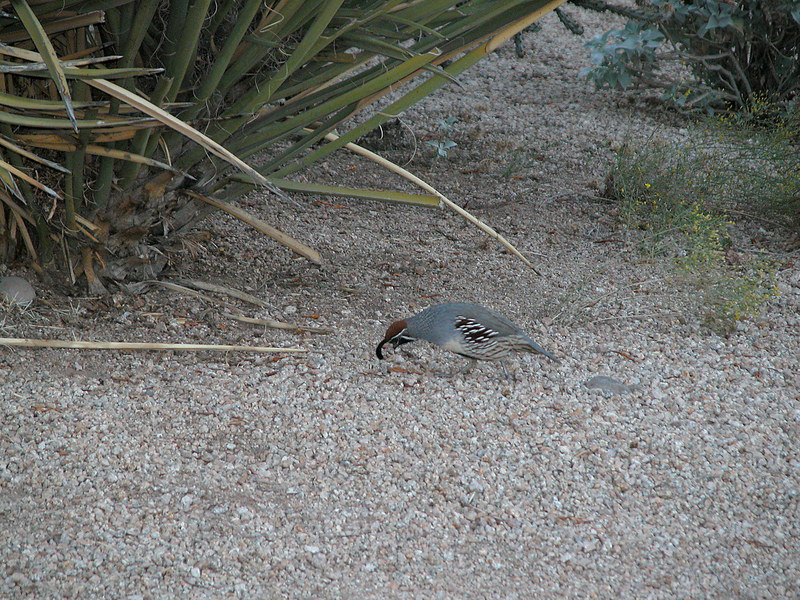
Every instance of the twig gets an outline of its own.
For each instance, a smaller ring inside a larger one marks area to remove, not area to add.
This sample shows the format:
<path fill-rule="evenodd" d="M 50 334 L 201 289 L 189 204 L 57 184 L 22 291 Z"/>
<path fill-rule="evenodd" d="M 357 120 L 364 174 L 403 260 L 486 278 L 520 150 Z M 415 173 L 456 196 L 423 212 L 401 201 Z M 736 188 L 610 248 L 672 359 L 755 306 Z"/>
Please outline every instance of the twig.
<path fill-rule="evenodd" d="M 151 280 L 147 283 L 154 283 L 175 291 L 185 293 L 199 298 L 209 302 L 224 306 L 238 314 L 231 312 L 224 312 L 223 316 L 242 322 L 260 325 L 271 328 L 289 330 L 296 330 L 311 333 L 331 333 L 331 329 L 325 328 L 308 327 L 270 319 L 262 319 L 247 317 L 237 308 L 228 302 L 211 297 L 179 284 L 163 281 Z M 227 294 L 262 307 L 266 306 L 265 302 L 256 297 L 236 289 L 198 281 L 187 281 L 186 283 L 210 291 Z"/>
<path fill-rule="evenodd" d="M 222 300 L 219 300 L 196 291 L 182 285 L 177 284 L 165 281 L 154 280 L 150 280 L 145 283 L 152 283 L 157 284 L 173 291 L 181 292 L 205 300 L 209 302 L 226 306 L 233 307 L 229 303 Z"/>
<path fill-rule="evenodd" d="M 23 347 L 80 349 L 135 350 L 174 350 L 197 351 L 240 351 L 302 353 L 307 352 L 305 349 L 272 347 L 228 345 L 185 344 L 171 343 L 106 342 L 72 341 L 58 340 L 40 340 L 24 338 L 0 338 L 0 345 Z"/>
<path fill-rule="evenodd" d="M 321 264 L 321 258 L 318 252 L 285 234 L 281 231 L 242 209 L 227 202 L 188 190 L 183 190 L 183 193 L 224 211 L 288 247 L 298 254 L 307 258 L 317 264 Z M 273 183 L 269 183 L 269 189 L 276 188 Z M 287 196 L 280 192 L 282 198 Z"/>
<path fill-rule="evenodd" d="M 624 320 L 629 319 L 633 320 L 649 318 L 678 317 L 682 314 L 678 312 L 664 312 L 662 313 L 642 313 L 630 315 L 612 316 L 593 320 L 592 323 L 598 323 L 615 320 Z"/>
<path fill-rule="evenodd" d="M 237 315 L 232 313 L 223 313 L 223 316 L 245 323 L 264 326 L 270 328 L 292 330 L 297 330 L 309 333 L 317 333 L 321 334 L 333 332 L 331 328 L 323 327 L 312 327 L 302 326 L 270 319 L 251 318 L 241 314 Z"/>
<path fill-rule="evenodd" d="M 196 280 L 191 280 L 187 281 L 181 281 L 181 284 L 193 287 L 198 289 L 220 293 L 236 298 L 263 308 L 267 308 L 267 303 L 263 300 L 243 291 L 237 289 Z"/>
<path fill-rule="evenodd" d="M 439 198 L 441 202 L 455 212 L 474 224 L 485 233 L 499 242 L 534 271 L 538 275 L 542 275 L 527 258 L 500 234 L 495 230 L 449 199 L 427 183 L 400 166 L 354 143 L 348 143 L 344 146 L 353 152 L 363 156 L 400 175 Z M 332 133 L 328 133 L 325 138 L 334 142 L 339 137 Z"/>

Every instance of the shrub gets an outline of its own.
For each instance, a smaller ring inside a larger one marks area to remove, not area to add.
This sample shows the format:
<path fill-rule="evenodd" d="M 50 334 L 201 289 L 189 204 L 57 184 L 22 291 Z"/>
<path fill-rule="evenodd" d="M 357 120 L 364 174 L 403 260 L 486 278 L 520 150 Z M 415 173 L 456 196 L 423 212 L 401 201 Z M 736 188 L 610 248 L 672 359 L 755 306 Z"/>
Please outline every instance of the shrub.
<path fill-rule="evenodd" d="M 742 212 L 755 198 L 784 195 L 784 186 L 791 185 L 796 198 L 800 192 L 796 168 L 792 179 L 789 173 L 779 176 L 784 169 L 772 135 L 760 138 L 753 129 L 731 128 L 722 119 L 703 121 L 697 133 L 682 144 L 667 143 L 652 139 L 637 147 L 625 145 L 618 154 L 618 160 L 607 177 L 605 195 L 619 204 L 621 217 L 630 228 L 642 230 L 640 252 L 653 257 L 664 257 L 672 262 L 676 278 L 689 284 L 705 323 L 720 333 L 728 333 L 734 329 L 737 322 L 757 313 L 763 303 L 775 294 L 773 279 L 777 264 L 758 252 L 737 252 L 732 248 L 728 232 L 731 211 Z"/>
<path fill-rule="evenodd" d="M 597 85 L 625 89 L 635 85 L 662 88 L 664 97 L 683 110 L 712 112 L 726 107 L 747 111 L 755 98 L 767 98 L 771 104 L 785 108 L 796 101 L 800 82 L 800 0 L 740 0 L 736 3 L 716 0 L 644 0 L 637 11 L 625 11 L 630 18 L 623 28 L 606 32 L 590 42 L 592 66 L 580 72 Z"/>

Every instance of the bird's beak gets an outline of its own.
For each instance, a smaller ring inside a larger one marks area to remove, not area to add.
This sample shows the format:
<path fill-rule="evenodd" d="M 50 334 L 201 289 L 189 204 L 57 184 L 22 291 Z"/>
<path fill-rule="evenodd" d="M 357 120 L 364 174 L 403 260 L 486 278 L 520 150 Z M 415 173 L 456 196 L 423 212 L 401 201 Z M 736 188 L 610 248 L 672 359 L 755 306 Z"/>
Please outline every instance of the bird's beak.
<path fill-rule="evenodd" d="M 376 355 L 379 360 L 382 360 L 384 357 L 382 351 L 383 346 L 388 342 L 391 341 L 387 339 L 383 339 L 377 346 L 376 349 Z"/>

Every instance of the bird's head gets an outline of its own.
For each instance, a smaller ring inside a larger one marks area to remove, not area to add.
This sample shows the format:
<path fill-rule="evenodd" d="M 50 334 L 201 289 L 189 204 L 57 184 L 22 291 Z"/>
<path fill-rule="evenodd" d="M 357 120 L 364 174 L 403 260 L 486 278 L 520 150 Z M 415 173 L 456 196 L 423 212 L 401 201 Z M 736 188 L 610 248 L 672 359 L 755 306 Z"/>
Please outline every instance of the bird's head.
<path fill-rule="evenodd" d="M 379 359 L 383 359 L 384 357 L 382 351 L 383 346 L 388 343 L 392 345 L 395 349 L 399 346 L 405 343 L 409 343 L 415 341 L 415 339 L 407 334 L 407 324 L 405 320 L 401 320 L 393 323 L 387 330 L 384 338 L 378 345 L 376 349 L 376 354 Z"/>

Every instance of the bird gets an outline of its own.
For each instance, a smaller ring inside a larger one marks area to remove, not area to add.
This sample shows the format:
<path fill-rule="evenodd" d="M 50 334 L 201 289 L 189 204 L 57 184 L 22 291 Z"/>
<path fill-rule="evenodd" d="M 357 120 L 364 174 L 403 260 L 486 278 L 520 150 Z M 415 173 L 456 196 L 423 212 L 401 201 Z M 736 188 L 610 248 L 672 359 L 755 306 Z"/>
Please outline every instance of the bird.
<path fill-rule="evenodd" d="M 504 316 L 477 304 L 455 302 L 431 306 L 408 318 L 394 322 L 389 326 L 383 340 L 376 346 L 376 355 L 378 359 L 384 359 L 383 346 L 390 343 L 393 348 L 422 339 L 467 358 L 471 361 L 461 372 L 467 372 L 472 369 L 478 360 L 498 360 L 504 358 L 513 352 L 529 352 L 543 355 L 556 362 L 560 362 L 557 358 L 534 342 L 517 326 Z M 500 363 L 507 377 L 509 377 L 504 364 Z"/>

